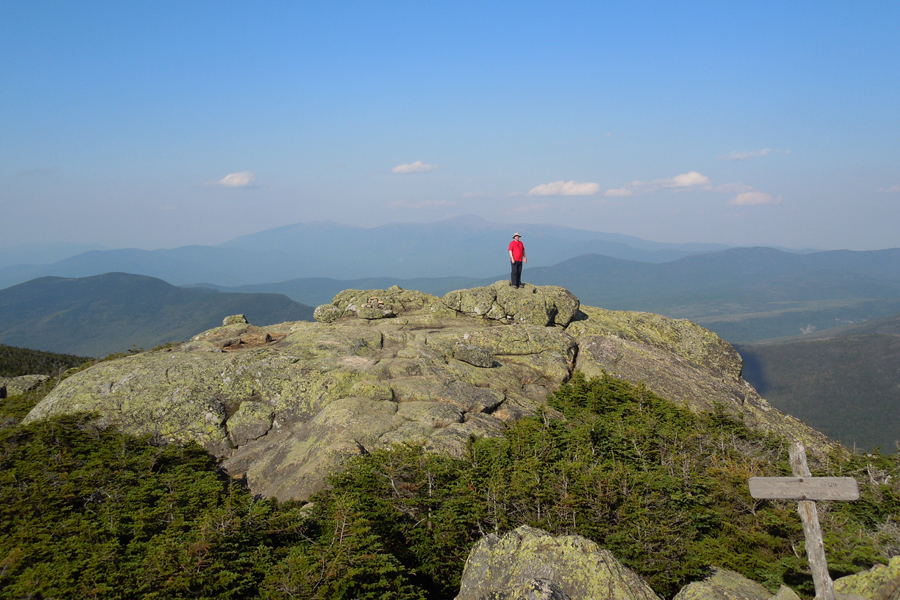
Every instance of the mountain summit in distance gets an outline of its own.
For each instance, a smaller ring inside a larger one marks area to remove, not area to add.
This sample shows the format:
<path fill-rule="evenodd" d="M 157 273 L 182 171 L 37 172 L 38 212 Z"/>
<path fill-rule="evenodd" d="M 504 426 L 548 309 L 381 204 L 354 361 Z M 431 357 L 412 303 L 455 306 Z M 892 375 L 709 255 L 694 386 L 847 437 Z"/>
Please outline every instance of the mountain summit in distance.
<path fill-rule="evenodd" d="M 530 259 L 529 266 L 548 266 L 583 254 L 599 254 L 638 262 L 661 263 L 696 254 L 724 250 L 725 245 L 657 243 L 629 236 L 547 225 L 491 223 L 473 214 L 430 223 L 394 223 L 370 228 L 356 227 L 328 221 L 293 224 L 242 236 L 216 246 L 189 246 L 157 250 L 123 249 L 93 251 L 72 256 L 51 264 L 18 264 L 0 268 L 0 289 L 43 276 L 84 277 L 111 272 L 125 272 L 160 278 L 176 285 L 210 282 L 221 286 L 235 286 L 276 282 L 309 277 L 352 279 L 385 276 L 404 278 L 461 276 L 478 278 L 491 277 L 506 269 L 506 245 L 514 231 L 522 231 Z"/>

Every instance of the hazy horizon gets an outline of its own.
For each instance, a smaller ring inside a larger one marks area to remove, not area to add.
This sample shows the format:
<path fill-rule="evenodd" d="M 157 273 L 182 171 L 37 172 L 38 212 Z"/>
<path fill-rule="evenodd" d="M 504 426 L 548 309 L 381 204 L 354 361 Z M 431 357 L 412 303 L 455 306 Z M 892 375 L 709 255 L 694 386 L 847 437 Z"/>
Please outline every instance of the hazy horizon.
<path fill-rule="evenodd" d="M 321 224 L 365 230 L 385 227 L 407 225 L 433 225 L 459 218 L 474 217 L 482 218 L 472 214 L 450 215 L 428 221 L 396 221 L 375 225 L 354 225 L 332 219 L 326 219 L 282 224 L 268 229 L 249 231 L 216 243 L 206 244 L 189 243 L 172 246 L 142 246 L 134 245 L 112 246 L 86 242 L 47 242 L 35 241 L 16 244 L 0 243 L 0 251 L 18 250 L 30 247 L 40 248 L 47 247 L 84 246 L 84 251 L 99 250 L 122 250 L 126 249 L 149 250 L 169 250 L 193 245 L 214 246 L 224 245 L 237 239 L 280 229 L 288 229 L 299 226 Z M 720 245 L 732 248 L 764 246 L 788 251 L 809 252 L 825 251 L 830 249 L 793 246 L 766 246 L 762 244 L 732 245 L 719 242 L 699 240 L 684 242 L 669 242 L 641 237 L 636 235 L 548 223 L 491 221 L 483 220 L 490 225 L 510 228 L 511 233 L 514 229 L 549 226 L 580 231 L 632 238 L 643 241 L 661 244 L 710 245 Z M 498 232 L 498 246 L 500 254 L 504 254 L 505 246 L 508 241 Z M 891 249 L 887 247 L 871 249 L 876 250 Z M 846 248 L 834 248 L 834 250 L 846 250 Z"/>
<path fill-rule="evenodd" d="M 0 244 L 69 243 L 148 249 L 214 244 L 287 224 L 329 221 L 365 228 L 400 222 L 428 223 L 468 213 L 508 225 L 547 224 L 626 235 L 663 243 L 703 243 L 790 248 L 870 250 L 900 247 L 900 114 L 897 109 L 900 63 L 900 5 L 888 2 L 841 4 L 763 2 L 744 5 L 647 2 L 615 6 L 579 2 L 543 5 L 462 2 L 450 4 L 268 3 L 37 3 L 13 0 L 4 4 L 0 30 L 0 215 Z"/>

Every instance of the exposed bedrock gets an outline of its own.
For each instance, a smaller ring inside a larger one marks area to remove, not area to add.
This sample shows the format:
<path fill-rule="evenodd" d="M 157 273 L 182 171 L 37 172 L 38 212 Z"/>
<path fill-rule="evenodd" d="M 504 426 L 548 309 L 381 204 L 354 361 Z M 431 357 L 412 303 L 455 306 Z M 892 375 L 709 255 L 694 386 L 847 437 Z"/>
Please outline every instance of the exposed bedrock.
<path fill-rule="evenodd" d="M 828 449 L 834 442 L 771 407 L 740 377 L 741 359 L 731 346 L 697 324 L 644 313 L 618 312 L 580 306 L 573 294 L 555 286 L 512 288 L 501 282 L 488 287 L 452 292 L 441 298 L 396 287 L 385 290 L 346 290 L 316 310 L 317 322 L 289 322 L 262 328 L 234 319 L 177 347 L 102 362 L 61 382 L 28 416 L 26 420 L 82 411 L 98 413 L 100 420 L 134 434 L 149 434 L 177 443 L 196 441 L 218 457 L 232 476 L 246 476 L 253 492 L 280 498 L 305 498 L 322 487 L 326 475 L 338 468 L 347 457 L 401 442 L 421 443 L 433 451 L 461 456 L 470 436 L 501 436 L 506 423 L 536 412 L 577 367 L 591 377 L 605 370 L 697 411 L 720 407 L 749 425 L 803 441 L 812 452 Z"/>

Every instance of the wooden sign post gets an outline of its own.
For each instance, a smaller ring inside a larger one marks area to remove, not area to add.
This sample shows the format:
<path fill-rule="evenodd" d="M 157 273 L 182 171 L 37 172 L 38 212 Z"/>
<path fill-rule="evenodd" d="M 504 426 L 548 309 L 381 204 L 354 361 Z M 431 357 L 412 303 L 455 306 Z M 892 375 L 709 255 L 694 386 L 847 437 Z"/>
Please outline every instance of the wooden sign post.
<path fill-rule="evenodd" d="M 824 544 L 816 506 L 815 500 L 830 500 L 851 501 L 859 499 L 859 490 L 856 480 L 852 478 L 811 477 L 806 458 L 805 447 L 797 441 L 789 448 L 790 460 L 794 477 L 754 477 L 749 480 L 749 484 L 751 496 L 758 499 L 782 499 L 799 501 L 798 511 L 800 515 L 806 542 L 806 549 L 816 591 L 816 600 L 835 600 L 834 586 L 829 574 L 824 549 Z"/>

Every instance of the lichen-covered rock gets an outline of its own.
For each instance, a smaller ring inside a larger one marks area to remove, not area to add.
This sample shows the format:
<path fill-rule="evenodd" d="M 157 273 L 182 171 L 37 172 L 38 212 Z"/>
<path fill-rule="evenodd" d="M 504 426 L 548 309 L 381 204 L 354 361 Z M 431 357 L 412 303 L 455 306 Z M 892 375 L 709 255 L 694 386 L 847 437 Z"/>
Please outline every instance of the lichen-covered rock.
<path fill-rule="evenodd" d="M 314 319 L 319 322 L 326 323 L 330 323 L 342 317 L 343 313 L 343 310 L 332 304 L 324 304 L 315 308 L 314 313 Z"/>
<path fill-rule="evenodd" d="M 526 526 L 522 526 L 502 537 L 490 534 L 480 540 L 470 554 L 466 563 L 457 600 L 481 600 L 488 598 L 526 599 L 538 580 L 542 581 L 543 593 L 558 594 L 543 596 L 549 598 L 570 598 L 574 600 L 604 599 L 615 600 L 658 600 L 658 596 L 638 575 L 620 563 L 606 550 L 599 548 L 596 543 L 579 536 L 564 536 L 554 537 L 544 531 Z"/>
<path fill-rule="evenodd" d="M 572 600 L 569 595 L 564 592 L 559 584 L 553 581 L 538 578 L 530 580 L 513 590 L 509 595 L 510 600 Z"/>
<path fill-rule="evenodd" d="M 685 586 L 672 600 L 769 600 L 773 594 L 760 584 L 749 579 L 733 571 L 715 567 L 711 576 L 702 581 L 694 582 Z"/>
<path fill-rule="evenodd" d="M 26 375 L 9 378 L 0 378 L 0 398 L 4 398 L 17 395 L 22 394 L 38 387 L 41 383 L 50 377 L 40 374 L 33 374 L 31 375 Z"/>
<path fill-rule="evenodd" d="M 241 446 L 266 434 L 271 428 L 273 422 L 274 414 L 272 407 L 260 402 L 246 401 L 241 403 L 237 411 L 227 419 L 226 424 L 230 440 L 234 446 Z"/>
<path fill-rule="evenodd" d="M 447 307 L 469 316 L 484 317 L 502 322 L 543 326 L 559 325 L 564 327 L 568 325 L 577 312 L 580 304 L 577 298 L 566 289 L 556 286 L 540 286 L 526 285 L 520 289 L 510 287 L 507 282 L 502 281 L 486 287 L 451 291 L 441 299 Z"/>
<path fill-rule="evenodd" d="M 249 324 L 249 322 L 243 314 L 227 316 L 223 321 L 223 326 L 235 325 L 244 324 Z"/>
<path fill-rule="evenodd" d="M 714 333 L 692 322 L 648 313 L 607 310 L 582 306 L 579 317 L 566 330 L 577 342 L 579 351 L 576 367 L 589 377 L 602 375 L 603 371 L 636 384 L 643 383 L 650 390 L 695 412 L 708 412 L 720 409 L 751 427 L 803 442 L 815 457 L 823 457 L 837 444 L 795 418 L 780 412 L 763 399 L 754 388 L 741 377 L 742 359 L 734 348 Z"/>
<path fill-rule="evenodd" d="M 850 594 L 870 600 L 900 600 L 900 555 L 891 559 L 887 565 L 877 564 L 871 569 L 835 580 L 834 585 L 835 592 L 846 595 L 839 600 L 849 600 Z"/>
<path fill-rule="evenodd" d="M 483 368 L 489 368 L 493 366 L 494 357 L 493 353 L 486 349 L 471 344 L 457 343 L 455 347 L 454 358 L 475 366 Z"/>
<path fill-rule="evenodd" d="M 237 322 L 195 335 L 188 344 L 99 363 L 63 381 L 26 416 L 26 422 L 76 411 L 99 413 L 102 424 L 113 424 L 132 434 L 148 434 L 179 443 L 196 441 L 218 457 L 232 476 L 247 475 L 252 492 L 281 498 L 304 498 L 320 488 L 326 474 L 340 467 L 346 455 L 406 441 L 423 444 L 429 450 L 462 456 L 470 436 L 502 436 L 506 423 L 536 413 L 545 406 L 548 394 L 567 381 L 576 367 L 593 376 L 604 370 L 635 383 L 644 381 L 649 389 L 699 412 L 720 405 L 752 427 L 789 428 L 790 438 L 801 439 L 812 452 L 827 447 L 828 440 L 770 407 L 740 378 L 740 357 L 717 336 L 689 322 L 583 307 L 564 289 L 532 286 L 513 291 L 505 282 L 470 293 L 455 293 L 450 305 L 481 310 L 493 299 L 488 315 L 470 315 L 447 304 L 448 300 L 394 286 L 386 290 L 348 290 L 317 310 L 318 321 L 285 323 L 264 328 Z M 537 326 L 516 315 L 543 314 L 538 321 L 553 320 Z M 369 310 L 394 317 L 370 319 Z M 519 307 L 518 300 L 532 302 L 528 311 Z M 504 314 L 498 321 L 490 311 Z"/>
<path fill-rule="evenodd" d="M 801 598 L 791 589 L 783 585 L 781 585 L 778 591 L 770 600 L 801 600 Z"/>

